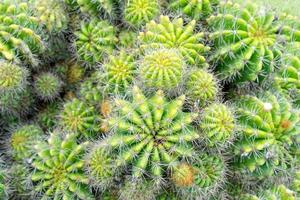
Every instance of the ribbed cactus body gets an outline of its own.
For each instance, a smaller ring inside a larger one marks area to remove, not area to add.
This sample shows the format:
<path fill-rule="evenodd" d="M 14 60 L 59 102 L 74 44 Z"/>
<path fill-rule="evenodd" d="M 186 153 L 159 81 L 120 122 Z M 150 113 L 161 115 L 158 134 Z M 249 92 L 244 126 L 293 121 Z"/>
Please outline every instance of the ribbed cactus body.
<path fill-rule="evenodd" d="M 34 86 L 35 91 L 38 97 L 43 100 L 52 100 L 58 96 L 62 88 L 62 82 L 59 77 L 58 78 L 55 74 L 48 72 L 44 72 L 40 74 L 39 74 L 35 77 Z"/>
<path fill-rule="evenodd" d="M 189 74 L 188 81 L 187 79 L 186 86 L 187 96 L 192 100 L 197 102 L 201 105 L 203 105 L 215 100 L 216 97 L 218 92 L 218 84 L 216 79 L 213 74 L 201 69 L 195 69 L 197 70 L 192 70 Z"/>
<path fill-rule="evenodd" d="M 204 55 L 209 49 L 202 42 L 204 35 L 202 32 L 195 33 L 196 20 L 194 20 L 185 25 L 182 18 L 176 18 L 172 22 L 168 16 L 160 16 L 160 20 L 158 24 L 154 21 L 147 22 L 146 26 L 145 31 L 140 33 L 139 38 L 141 42 L 141 49 L 151 49 L 163 47 L 166 48 L 177 49 L 181 54 L 185 60 L 189 64 L 203 66 L 207 66 L 206 61 Z"/>
<path fill-rule="evenodd" d="M 63 0 L 50 0 L 46 1 L 42 0 L 35 0 L 34 6 L 36 13 L 35 13 L 37 17 L 46 27 L 49 32 L 60 32 L 67 29 L 68 21 L 68 16 Z"/>
<path fill-rule="evenodd" d="M 172 0 L 169 6 L 171 10 L 179 11 L 179 12 L 184 14 L 197 20 L 200 19 L 202 19 L 212 14 L 214 10 L 214 8 L 219 2 L 219 0 Z"/>
<path fill-rule="evenodd" d="M 291 43 L 296 43 L 296 45 L 300 45 L 300 21 L 299 17 L 293 16 L 288 14 L 288 13 L 284 13 L 279 16 L 279 23 L 281 24 L 281 28 L 280 33 L 282 35 L 286 42 Z"/>
<path fill-rule="evenodd" d="M 99 107 L 103 100 L 103 96 L 102 94 L 103 92 L 101 86 L 93 81 L 92 78 L 89 78 L 82 83 L 81 82 L 79 94 L 80 98 L 81 99 L 86 103 L 90 105 L 92 105 L 96 107 Z"/>
<path fill-rule="evenodd" d="M 58 116 L 60 111 L 60 107 L 59 103 L 55 102 L 53 102 L 49 104 L 42 110 L 37 114 L 37 121 L 40 126 L 44 129 L 46 130 L 50 130 L 54 128 L 57 124 L 58 126 Z"/>
<path fill-rule="evenodd" d="M 238 126 L 237 128 L 240 136 L 238 141 L 235 144 L 235 154 L 239 157 L 238 162 L 240 167 L 256 174 L 261 175 L 272 175 L 276 167 L 286 168 L 286 162 L 289 158 L 289 155 L 285 147 L 292 144 L 292 137 L 299 134 L 299 111 L 292 108 L 291 104 L 285 98 L 271 94 L 270 92 L 266 92 L 263 94 L 257 96 L 241 96 L 236 103 L 237 108 L 236 110 L 238 122 Z"/>
<path fill-rule="evenodd" d="M 104 16 L 113 17 L 115 16 L 115 5 L 117 1 L 113 0 L 76 0 L 77 3 L 80 9 L 83 13 L 86 13 L 93 16 L 100 16 L 102 13 Z"/>
<path fill-rule="evenodd" d="M 271 12 L 265 11 L 259 12 L 255 4 L 248 4 L 244 7 L 229 2 L 220 4 L 219 12 L 216 16 L 212 16 L 207 20 L 213 32 L 210 35 L 210 40 L 214 42 L 214 52 L 210 59 L 213 62 L 217 64 L 216 68 L 220 75 L 220 78 L 229 81 L 235 81 L 240 82 L 253 81 L 268 75 L 269 73 L 273 72 L 277 61 L 280 57 L 281 54 L 276 34 L 279 29 L 279 25 L 275 21 L 275 15 Z"/>
<path fill-rule="evenodd" d="M 159 13 L 159 4 L 157 0 L 129 0 L 125 2 L 124 15 L 124 19 L 128 24 L 137 28 L 145 24 L 156 17 Z"/>
<path fill-rule="evenodd" d="M 262 191 L 260 195 L 255 195 L 247 194 L 242 196 L 241 199 L 242 200 L 296 200 L 297 198 L 295 192 L 287 188 L 287 187 L 283 185 L 278 185 L 280 186 L 276 186 L 271 189 L 264 191 Z"/>
<path fill-rule="evenodd" d="M 77 37 L 76 42 L 77 53 L 82 61 L 89 65 L 93 65 L 98 62 L 102 61 L 104 54 L 111 53 L 118 39 L 116 38 L 115 33 L 115 28 L 111 25 L 110 25 L 108 21 L 100 21 L 96 19 L 92 19 L 91 21 L 87 22 L 82 22 L 80 31 L 75 33 Z"/>
<path fill-rule="evenodd" d="M 200 123 L 200 127 L 202 131 L 203 136 L 208 140 L 208 144 L 209 146 L 222 145 L 228 143 L 233 136 L 234 134 L 235 122 L 233 112 L 230 108 L 223 104 L 217 103 L 211 105 L 204 109 L 203 115 L 201 120 Z"/>
<path fill-rule="evenodd" d="M 128 52 L 122 51 L 115 55 L 110 55 L 108 61 L 103 65 L 104 71 L 104 79 L 107 84 L 107 91 L 116 94 L 126 92 L 126 90 L 130 87 L 133 82 L 136 72 L 136 65 L 134 62 L 134 57 Z"/>
<path fill-rule="evenodd" d="M 85 175 L 84 170 L 84 163 L 83 158 L 88 142 L 77 144 L 76 139 L 76 134 L 69 133 L 63 139 L 60 132 L 56 130 L 50 134 L 50 136 L 47 142 L 41 142 L 35 146 L 37 155 L 32 164 L 33 168 L 35 169 L 31 177 L 32 180 L 36 183 L 35 190 L 40 193 L 42 199 L 47 199 L 51 198 L 56 199 L 76 199 L 89 200 L 94 198 L 88 187 L 88 179 Z"/>
<path fill-rule="evenodd" d="M 27 80 L 29 74 L 26 68 L 4 61 L 0 61 L 0 95 L 5 93 L 8 94 L 15 94 L 21 92 L 25 89 L 28 83 Z"/>
<path fill-rule="evenodd" d="M 120 47 L 128 48 L 132 48 L 135 47 L 137 39 L 138 33 L 137 33 L 133 31 L 128 30 L 124 30 L 120 32 L 118 36 L 119 43 L 118 43 Z"/>
<path fill-rule="evenodd" d="M 24 61 L 35 66 L 39 63 L 36 57 L 38 53 L 44 49 L 44 45 L 41 38 L 39 24 L 38 19 L 32 16 L 30 12 L 29 7 L 27 3 L 21 3 L 17 4 L 8 1 L 0 2 L 0 24 L 1 28 L 0 37 L 0 57 L 9 61 L 13 61 L 17 62 Z"/>
<path fill-rule="evenodd" d="M 31 159 L 31 157 L 34 153 L 34 149 L 33 146 L 42 138 L 43 132 L 39 126 L 33 125 L 24 125 L 14 129 L 11 133 L 10 144 L 13 158 L 17 160 L 27 159 Z"/>
<path fill-rule="evenodd" d="M 74 98 L 73 100 L 68 102 L 64 104 L 64 107 L 60 115 L 60 120 L 62 127 L 68 131 L 76 132 L 85 137 L 89 137 L 91 136 L 99 130 L 99 117 L 95 110 L 94 106 L 87 105 L 86 103 L 78 99 Z"/>
<path fill-rule="evenodd" d="M 132 102 L 119 99 L 116 100 L 116 108 L 119 114 L 110 119 L 110 126 L 115 130 L 115 134 L 102 140 L 99 146 L 114 150 L 111 155 L 114 161 L 116 167 L 127 166 L 133 165 L 129 175 L 135 178 L 139 178 L 146 174 L 152 178 L 154 182 L 159 183 L 166 176 L 165 171 L 168 167 L 177 162 L 181 158 L 194 156 L 194 150 L 191 143 L 199 138 L 198 134 L 190 125 L 198 114 L 182 112 L 182 106 L 184 102 L 184 95 L 172 101 L 167 101 L 164 96 L 162 91 L 158 91 L 155 95 L 149 98 L 145 97 L 143 93 L 136 87 L 133 88 L 133 98 Z"/>
<path fill-rule="evenodd" d="M 142 81 L 144 82 L 146 86 L 151 87 L 163 89 L 171 89 L 181 84 L 186 66 L 182 57 L 176 50 L 172 49 L 159 49 L 157 50 L 151 51 L 144 56 L 140 62 L 139 71 L 140 76 Z"/>

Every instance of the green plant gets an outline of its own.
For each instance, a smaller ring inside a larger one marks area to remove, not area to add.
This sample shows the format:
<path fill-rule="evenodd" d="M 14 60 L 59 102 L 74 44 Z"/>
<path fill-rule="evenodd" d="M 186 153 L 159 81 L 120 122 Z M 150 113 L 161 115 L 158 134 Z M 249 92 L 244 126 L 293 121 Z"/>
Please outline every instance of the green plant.
<path fill-rule="evenodd" d="M 20 62 L 25 61 L 34 66 L 38 66 L 38 61 L 36 58 L 37 54 L 41 52 L 44 48 L 43 42 L 41 38 L 41 29 L 37 18 L 33 17 L 30 11 L 28 4 L 24 2 L 14 3 L 10 1 L 5 0 L 0 3 L 0 24 L 1 28 L 0 37 L 0 57 L 9 61 Z"/>
<path fill-rule="evenodd" d="M 219 2 L 219 0 L 172 0 L 169 6 L 171 10 L 173 10 L 178 11 L 197 20 L 207 17 L 213 13 L 214 9 Z"/>
<path fill-rule="evenodd" d="M 128 30 L 122 30 L 119 34 L 118 36 L 119 46 L 123 48 L 131 48 L 135 47 L 136 42 L 138 34 L 136 32 Z"/>
<path fill-rule="evenodd" d="M 10 94 L 14 94 L 20 92 L 26 88 L 27 84 L 27 79 L 29 74 L 26 68 L 4 61 L 0 61 L 0 94 L 5 94 L 3 93 Z"/>
<path fill-rule="evenodd" d="M 98 107 L 100 106 L 103 100 L 103 94 L 102 96 L 103 91 L 102 90 L 103 88 L 92 79 L 94 78 L 89 78 L 80 84 L 80 88 L 79 95 L 82 100 L 88 104 L 93 106 Z"/>
<path fill-rule="evenodd" d="M 205 108 L 203 114 L 200 124 L 200 127 L 202 131 L 204 138 L 208 140 L 208 145 L 210 146 L 223 145 L 227 143 L 233 138 L 235 125 L 235 121 L 233 113 L 233 111 L 225 105 L 220 103 L 215 103 Z"/>
<path fill-rule="evenodd" d="M 57 120 L 60 110 L 60 104 L 56 102 L 53 102 L 49 104 L 37 114 L 37 121 L 40 126 L 44 129 L 47 130 L 51 130 L 56 126 L 58 125 L 58 118 Z"/>
<path fill-rule="evenodd" d="M 33 146 L 42 138 L 43 132 L 39 126 L 33 125 L 22 125 L 22 126 L 15 128 L 11 133 L 10 144 L 13 158 L 16 160 L 31 159 L 32 155 L 33 157 L 34 151 Z"/>
<path fill-rule="evenodd" d="M 87 13 L 93 16 L 99 16 L 100 14 L 104 14 L 105 16 L 114 17 L 115 15 L 115 5 L 117 1 L 113 0 L 76 0 L 77 3 L 80 9 L 83 13 Z"/>
<path fill-rule="evenodd" d="M 133 81 L 134 77 L 136 73 L 136 66 L 134 62 L 134 57 L 127 52 L 123 51 L 122 51 L 117 54 L 118 55 L 110 55 L 108 61 L 103 64 L 104 72 L 104 79 L 106 84 L 107 82 L 107 91 L 113 93 L 117 94 L 118 93 L 124 93 L 131 85 Z"/>
<path fill-rule="evenodd" d="M 159 5 L 157 0 L 128 0 L 125 5 L 124 12 L 124 20 L 129 24 L 137 28 L 145 24 L 155 18 L 159 13 Z"/>
<path fill-rule="evenodd" d="M 150 98 L 146 98 L 138 87 L 134 87 L 132 92 L 133 98 L 132 102 L 119 99 L 116 100 L 116 108 L 119 114 L 110 118 L 109 122 L 115 133 L 111 136 L 106 138 L 100 142 L 99 146 L 103 148 L 115 150 L 110 155 L 114 162 L 115 167 L 119 167 L 131 166 L 130 176 L 135 179 L 146 175 L 152 178 L 155 183 L 159 184 L 166 176 L 165 171 L 168 167 L 173 165 L 182 158 L 188 158 L 196 155 L 191 142 L 197 140 L 199 137 L 198 133 L 190 125 L 198 114 L 182 112 L 182 108 L 185 97 L 181 96 L 174 100 L 169 102 L 165 98 L 162 91 L 158 91 L 155 95 Z"/>
<path fill-rule="evenodd" d="M 39 74 L 35 77 L 34 86 L 35 91 L 38 97 L 43 100 L 52 100 L 58 96 L 61 90 L 62 86 L 62 82 L 55 74 L 48 72 L 44 72 Z"/>
<path fill-rule="evenodd" d="M 31 179 L 36 183 L 35 190 L 40 193 L 42 199 L 75 199 L 90 200 L 94 198 L 88 187 L 89 180 L 84 173 L 84 162 L 83 158 L 88 142 L 77 144 L 76 139 L 76 134 L 71 133 L 62 138 L 62 134 L 60 130 L 56 130 L 51 133 L 47 142 L 41 142 L 35 145 L 37 155 L 32 163 L 34 169 Z"/>
<path fill-rule="evenodd" d="M 177 51 L 172 49 L 160 49 L 151 51 L 144 56 L 140 62 L 139 71 L 140 76 L 142 81 L 144 82 L 146 86 L 163 89 L 171 89 L 181 84 L 183 77 L 184 71 L 186 67 L 183 59 Z"/>
<path fill-rule="evenodd" d="M 287 169 L 287 162 L 290 157 L 286 147 L 292 144 L 292 140 L 293 136 L 298 135 L 299 121 L 299 111 L 293 108 L 289 101 L 283 97 L 274 95 L 269 92 L 265 92 L 257 96 L 252 96 L 248 95 L 239 97 L 236 102 L 236 111 L 238 123 L 237 128 L 239 138 L 235 145 L 235 155 L 238 157 L 237 162 L 239 167 L 260 176 L 268 175 L 268 176 L 272 175 L 277 168 Z"/>
<path fill-rule="evenodd" d="M 75 35 L 77 36 L 76 43 L 77 52 L 80 59 L 89 65 L 93 65 L 98 62 L 102 61 L 104 55 L 112 53 L 113 49 L 118 39 L 116 38 L 115 29 L 112 25 L 110 25 L 108 21 L 100 21 L 96 19 L 92 19 L 91 21 L 87 22 L 82 22 L 80 31 L 76 32 Z"/>
<path fill-rule="evenodd" d="M 291 43 L 296 43 L 298 46 L 300 43 L 300 20 L 298 17 L 290 15 L 288 13 L 284 13 L 280 15 L 279 19 L 282 27 L 281 26 L 280 34 L 284 37 L 285 41 Z"/>
<path fill-rule="evenodd" d="M 95 110 L 94 106 L 87 105 L 86 103 L 76 98 L 74 98 L 74 99 L 64 104 L 63 109 L 60 115 L 60 122 L 62 126 L 65 130 L 78 133 L 81 135 L 85 137 L 89 137 L 94 135 L 99 129 L 99 117 Z"/>
<path fill-rule="evenodd" d="M 255 5 L 250 3 L 242 7 L 231 2 L 224 3 L 221 3 L 218 15 L 211 16 L 207 21 L 211 28 L 210 40 L 214 42 L 214 52 L 210 59 L 212 62 L 216 62 L 216 69 L 219 73 L 219 77 L 223 80 L 240 82 L 253 81 L 263 78 L 273 71 L 276 66 L 278 60 L 282 54 L 278 43 L 276 34 L 280 27 L 276 22 L 273 12 L 263 11 L 260 12 Z"/>
<path fill-rule="evenodd" d="M 218 83 L 216 79 L 213 74 L 206 71 L 207 70 L 199 69 L 194 69 L 189 72 L 188 80 L 187 80 L 186 84 L 186 88 L 187 96 L 192 100 L 197 102 L 201 105 L 204 105 L 212 101 L 216 98 L 218 91 Z"/>
<path fill-rule="evenodd" d="M 155 21 L 151 21 L 148 23 L 146 25 L 145 31 L 140 33 L 139 38 L 141 43 L 140 47 L 143 49 L 152 49 L 164 47 L 165 48 L 177 49 L 181 54 L 188 64 L 203 66 L 207 66 L 206 60 L 204 54 L 210 49 L 202 44 L 204 34 L 201 32 L 194 32 L 196 24 L 196 20 L 193 20 L 186 25 L 183 24 L 183 18 L 177 18 L 172 21 L 171 22 L 168 16 L 160 16 L 160 22 L 156 23 Z"/>
<path fill-rule="evenodd" d="M 59 32 L 63 31 L 67 29 L 68 21 L 68 14 L 67 14 L 63 0 L 51 0 L 47 1 L 41 0 L 35 0 L 34 4 L 35 12 L 36 10 L 36 15 L 39 19 L 46 27 L 48 31 L 53 32 Z"/>

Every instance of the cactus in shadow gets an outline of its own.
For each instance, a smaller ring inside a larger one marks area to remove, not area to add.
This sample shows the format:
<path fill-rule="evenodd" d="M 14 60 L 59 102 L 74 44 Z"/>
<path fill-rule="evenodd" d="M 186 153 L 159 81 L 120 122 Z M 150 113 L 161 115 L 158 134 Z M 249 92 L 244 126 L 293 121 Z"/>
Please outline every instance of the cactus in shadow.
<path fill-rule="evenodd" d="M 216 63 L 216 69 L 219 73 L 219 76 L 222 80 L 240 82 L 253 81 L 260 79 L 262 79 L 270 73 L 273 72 L 282 53 L 278 42 L 276 33 L 279 29 L 279 25 L 275 21 L 275 17 L 273 13 L 267 10 L 259 11 L 255 4 L 249 3 L 243 7 L 229 1 L 227 2 L 221 3 L 218 14 L 210 17 L 207 21 L 211 28 L 211 33 L 209 38 L 214 44 L 214 50 L 210 60 Z"/>
<path fill-rule="evenodd" d="M 30 179 L 36 183 L 34 187 L 41 199 L 76 199 L 89 200 L 94 199 L 88 186 L 89 181 L 84 172 L 84 162 L 83 158 L 88 142 L 86 142 L 79 144 L 76 141 L 76 134 L 71 133 L 67 134 L 63 137 L 60 135 L 63 135 L 60 130 L 54 130 L 50 135 L 47 142 L 41 142 L 35 145 L 37 155 L 32 163 L 32 167 L 35 169 Z"/>
<path fill-rule="evenodd" d="M 140 43 L 141 43 L 140 47 L 143 49 L 152 49 L 164 47 L 165 48 L 177 49 L 188 64 L 195 65 L 202 67 L 206 67 L 207 65 L 204 55 L 210 48 L 205 46 L 202 42 L 204 38 L 204 33 L 200 32 L 195 33 L 194 30 L 195 30 L 196 22 L 195 20 L 190 21 L 187 25 L 184 25 L 182 18 L 177 18 L 171 21 L 168 16 L 160 16 L 159 24 L 152 20 L 146 24 L 146 27 L 144 31 L 140 33 L 139 38 Z"/>
<path fill-rule="evenodd" d="M 238 167 L 259 177 L 266 176 L 271 176 L 278 169 L 288 169 L 288 162 L 291 157 L 287 147 L 292 145 L 293 141 L 293 137 L 299 134 L 299 111 L 293 108 L 290 102 L 282 96 L 271 94 L 271 92 L 265 92 L 256 96 L 247 95 L 239 97 L 235 102 L 236 106 L 237 121 L 238 140 L 234 143 L 235 148 L 234 153 L 237 157 L 236 161 Z"/>

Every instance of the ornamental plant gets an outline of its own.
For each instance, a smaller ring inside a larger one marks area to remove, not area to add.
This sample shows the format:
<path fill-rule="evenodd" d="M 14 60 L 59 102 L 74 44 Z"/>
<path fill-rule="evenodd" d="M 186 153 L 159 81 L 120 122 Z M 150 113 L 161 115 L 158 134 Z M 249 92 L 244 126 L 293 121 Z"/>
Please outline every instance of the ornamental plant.
<path fill-rule="evenodd" d="M 271 6 L 284 7 L 277 1 L 269 1 L 270 5 L 255 4 L 254 1 L 227 0 L 0 0 L 0 158 L 0 199 L 85 200 L 96 199 L 115 200 L 300 200 L 300 75 L 300 17 Z"/>

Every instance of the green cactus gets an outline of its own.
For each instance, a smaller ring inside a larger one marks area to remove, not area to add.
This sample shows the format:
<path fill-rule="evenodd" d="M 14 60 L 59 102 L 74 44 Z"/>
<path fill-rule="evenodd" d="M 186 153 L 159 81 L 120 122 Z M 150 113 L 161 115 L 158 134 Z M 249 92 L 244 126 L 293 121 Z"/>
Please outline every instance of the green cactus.
<path fill-rule="evenodd" d="M 86 137 L 90 137 L 94 135 L 99 129 L 99 116 L 96 112 L 95 108 L 92 106 L 87 105 L 86 103 L 78 99 L 74 98 L 73 100 L 65 103 L 62 111 L 60 115 L 60 122 L 62 126 L 65 130 L 78 133 L 83 136 Z"/>
<path fill-rule="evenodd" d="M 82 80 L 83 77 L 85 73 L 85 68 L 80 65 L 76 63 L 73 63 L 69 65 L 67 70 L 66 79 L 69 84 L 74 84 Z"/>
<path fill-rule="evenodd" d="M 237 157 L 237 163 L 239 167 L 253 173 L 254 175 L 263 176 L 272 175 L 277 168 L 286 168 L 287 162 L 290 157 L 285 147 L 292 144 L 292 137 L 299 134 L 299 126 L 300 124 L 299 111 L 293 108 L 288 100 L 278 95 L 274 95 L 269 92 L 263 92 L 265 93 L 255 96 L 248 95 L 239 97 L 235 103 L 237 108 L 236 110 L 238 125 L 237 129 L 239 137 L 235 144 L 235 154 Z"/>
<path fill-rule="evenodd" d="M 58 130 L 51 133 L 47 142 L 39 142 L 35 147 L 37 155 L 32 164 L 34 169 L 31 179 L 36 183 L 35 188 L 36 191 L 41 193 L 41 199 L 75 199 L 90 200 L 94 198 L 88 187 L 88 179 L 84 172 L 84 162 L 83 158 L 88 142 L 77 144 L 76 139 L 76 134 L 69 133 L 63 138 L 61 137 L 62 133 Z"/>
<path fill-rule="evenodd" d="M 204 138 L 208 140 L 208 145 L 211 146 L 218 146 L 223 145 L 229 143 L 230 139 L 232 139 L 233 135 L 234 135 L 235 121 L 234 117 L 233 112 L 230 108 L 223 104 L 219 103 L 215 103 L 211 105 L 204 109 L 203 115 L 200 123 L 200 127 L 202 131 Z"/>
<path fill-rule="evenodd" d="M 160 10 L 159 8 L 159 4 L 157 0 L 128 0 L 125 5 L 124 12 L 124 20 L 130 25 L 137 28 L 147 23 L 153 19 L 158 15 Z"/>
<path fill-rule="evenodd" d="M 116 100 L 116 108 L 119 113 L 110 118 L 109 122 L 115 134 L 106 138 L 100 142 L 100 147 L 119 151 L 113 151 L 110 155 L 114 160 L 114 166 L 119 167 L 133 165 L 129 175 L 135 179 L 139 178 L 146 174 L 153 179 L 153 182 L 159 184 L 166 175 L 164 171 L 175 163 L 181 158 L 195 157 L 192 142 L 198 139 L 199 135 L 190 125 L 198 115 L 194 113 L 181 112 L 185 97 L 181 96 L 174 100 L 169 102 L 165 98 L 162 91 L 158 91 L 155 95 L 150 98 L 146 98 L 138 87 L 133 87 L 133 101 L 131 102 L 119 99 Z"/>
<path fill-rule="evenodd" d="M 118 55 L 111 55 L 106 63 L 103 64 L 104 72 L 104 76 L 105 82 L 107 86 L 107 90 L 112 93 L 122 93 L 126 91 L 131 85 L 133 81 L 134 77 L 136 73 L 136 66 L 134 62 L 134 57 L 128 53 L 124 51 L 120 51 Z"/>
<path fill-rule="evenodd" d="M 88 78 L 88 79 L 81 83 L 80 88 L 79 94 L 80 98 L 81 99 L 86 103 L 90 105 L 92 105 L 96 107 L 100 107 L 99 106 L 103 100 L 103 90 L 101 86 L 91 78 Z"/>
<path fill-rule="evenodd" d="M 141 76 L 141 80 L 145 83 L 146 86 L 163 89 L 172 89 L 179 85 L 182 82 L 184 71 L 186 67 L 183 59 L 177 51 L 172 49 L 159 49 L 150 52 L 145 55 L 142 59 L 140 63 L 139 70 L 139 75 Z"/>
<path fill-rule="evenodd" d="M 214 9 L 219 2 L 219 0 L 172 0 L 169 6 L 171 10 L 179 11 L 180 12 L 188 16 L 193 18 L 193 19 L 197 20 L 205 18 L 209 16 L 213 13 Z"/>
<path fill-rule="evenodd" d="M 39 53 L 44 49 L 44 45 L 40 33 L 39 22 L 37 18 L 33 17 L 30 12 L 28 4 L 24 2 L 14 3 L 8 0 L 0 1 L 0 24 L 1 28 L 0 37 L 0 57 L 9 61 L 19 62 L 24 61 L 34 66 L 38 66 L 38 61 L 36 57 L 38 53 Z"/>
<path fill-rule="evenodd" d="M 109 17 L 113 17 L 115 16 L 115 12 L 116 0 L 76 0 L 77 4 L 82 12 L 84 13 L 88 13 L 89 15 L 96 16 L 100 16 L 100 14 L 103 14 L 105 16 Z"/>
<path fill-rule="evenodd" d="M 137 39 L 138 34 L 136 32 L 128 30 L 123 30 L 119 33 L 118 38 L 120 48 L 121 47 L 127 48 L 131 48 L 135 47 Z"/>
<path fill-rule="evenodd" d="M 221 158 L 217 156 L 207 155 L 209 154 L 203 154 L 192 163 L 191 164 L 185 163 L 180 163 L 176 166 L 174 168 L 172 172 L 171 177 L 172 181 L 176 187 L 176 189 L 182 197 L 184 199 L 193 199 L 199 196 L 205 195 L 207 199 L 211 194 L 208 193 L 208 191 L 213 191 L 222 183 L 224 175 L 224 164 Z"/>
<path fill-rule="evenodd" d="M 34 151 L 33 146 L 40 140 L 41 140 L 43 133 L 42 129 L 38 126 L 34 125 L 25 125 L 18 127 L 11 132 L 10 145 L 12 153 L 13 158 L 16 160 L 31 159 L 31 158 L 34 153 Z"/>
<path fill-rule="evenodd" d="M 52 102 L 49 104 L 42 110 L 38 113 L 36 119 L 37 117 L 37 122 L 43 129 L 48 130 L 52 130 L 57 124 L 58 126 L 58 121 L 57 116 L 59 115 L 60 107 L 59 103 L 55 102 Z"/>
<path fill-rule="evenodd" d="M 292 182 L 292 186 L 291 186 L 294 191 L 297 192 L 298 196 L 300 193 L 300 171 L 298 170 L 297 170 L 294 175 Z"/>
<path fill-rule="evenodd" d="M 218 15 L 212 16 L 207 20 L 212 30 L 210 36 L 210 40 L 214 42 L 214 52 L 210 59 L 213 62 L 217 64 L 216 69 L 219 73 L 221 79 L 223 80 L 239 82 L 254 81 L 263 78 L 273 71 L 281 54 L 278 42 L 276 33 L 279 29 L 279 25 L 274 21 L 275 17 L 272 12 L 264 11 L 260 13 L 255 4 L 250 3 L 243 7 L 240 6 L 231 2 L 224 3 L 221 3 Z"/>
<path fill-rule="evenodd" d="M 6 173 L 7 173 L 4 167 L 4 164 L 2 158 L 0 160 L 1 167 L 0 165 L 0 198 L 2 199 L 6 199 L 8 195 L 6 194 L 8 193 L 7 188 L 8 190 L 6 183 L 5 184 L 6 178 Z"/>
<path fill-rule="evenodd" d="M 203 41 L 204 34 L 202 32 L 194 33 L 196 23 L 195 19 L 186 25 L 184 25 L 182 18 L 177 18 L 172 21 L 171 22 L 168 16 L 160 16 L 160 22 L 156 23 L 155 21 L 151 21 L 148 23 L 146 25 L 145 31 L 140 33 L 139 38 L 141 45 L 141 49 L 151 49 L 158 48 L 162 47 L 167 48 L 177 49 L 181 54 L 188 64 L 194 65 L 198 65 L 202 67 L 206 67 L 207 65 L 204 53 L 208 51 L 209 47 L 204 46 L 201 42 Z"/>
<path fill-rule="evenodd" d="M 44 72 L 39 74 L 35 77 L 34 85 L 35 91 L 38 97 L 43 100 L 52 100 L 58 96 L 62 88 L 62 82 L 55 74 L 48 72 Z"/>
<path fill-rule="evenodd" d="M 18 93 L 25 89 L 27 85 L 27 79 L 29 74 L 27 69 L 11 63 L 4 61 L 0 61 L 0 95 L 5 93 L 8 94 L 13 94 Z"/>
<path fill-rule="evenodd" d="M 197 102 L 201 105 L 204 105 L 215 100 L 216 97 L 218 92 L 218 85 L 217 81 L 213 75 L 213 74 L 201 69 L 195 69 L 190 72 L 186 85 L 187 96 L 192 100 Z"/>
<path fill-rule="evenodd" d="M 97 19 L 93 19 L 89 22 L 82 22 L 80 31 L 76 32 L 75 34 L 77 37 L 76 42 L 77 52 L 81 60 L 85 62 L 89 65 L 93 65 L 98 62 L 102 61 L 104 55 L 112 53 L 112 52 L 117 41 L 118 40 L 115 35 L 115 28 L 110 25 L 108 21 L 100 21 Z"/>
<path fill-rule="evenodd" d="M 68 15 L 66 11 L 65 5 L 63 1 L 64 0 L 50 0 L 46 1 L 42 0 L 35 0 L 34 5 L 34 6 L 36 13 L 37 18 L 44 24 L 49 32 L 53 32 L 55 33 L 63 31 L 67 29 L 68 21 Z"/>
<path fill-rule="evenodd" d="M 293 16 L 288 14 L 288 13 L 284 13 L 279 16 L 279 23 L 281 24 L 281 28 L 280 33 L 282 35 L 286 42 L 293 43 L 297 43 L 295 44 L 300 45 L 300 21 L 299 17 Z"/>

